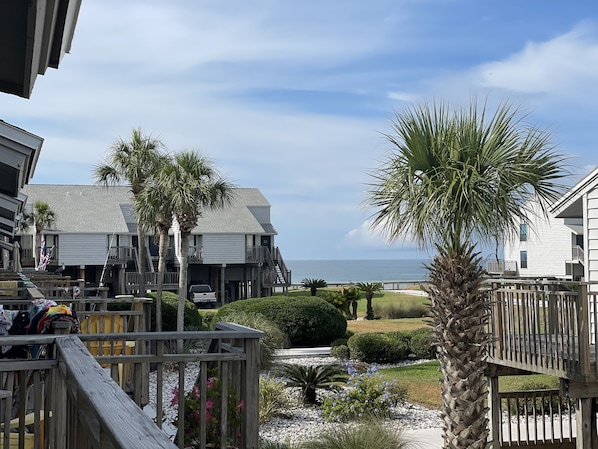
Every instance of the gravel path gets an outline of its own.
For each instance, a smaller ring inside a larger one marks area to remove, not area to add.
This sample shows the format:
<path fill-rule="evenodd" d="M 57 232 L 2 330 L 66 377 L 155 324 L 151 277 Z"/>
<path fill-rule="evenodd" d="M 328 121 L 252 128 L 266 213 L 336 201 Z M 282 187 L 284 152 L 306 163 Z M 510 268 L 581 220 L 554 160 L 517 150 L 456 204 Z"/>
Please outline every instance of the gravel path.
<path fill-rule="evenodd" d="M 260 426 L 260 437 L 271 442 L 283 442 L 294 443 L 313 438 L 321 431 L 339 424 L 325 422 L 319 415 L 319 409 L 315 407 L 306 407 L 297 400 L 297 405 L 288 410 L 286 416 L 274 418 Z M 431 410 L 414 404 L 406 403 L 392 409 L 390 418 L 386 421 L 387 425 L 398 430 L 411 430 L 437 428 L 441 427 L 440 415 L 438 410 Z M 174 434 L 174 429 L 167 424 L 176 419 L 176 407 L 171 406 L 170 402 L 173 389 L 177 383 L 177 372 L 164 372 L 163 405 L 166 421 L 164 428 L 166 433 Z M 307 365 L 314 365 L 326 363 L 340 363 L 337 359 L 330 357 L 302 357 L 295 359 L 285 358 L 283 362 Z M 191 389 L 196 378 L 199 364 L 189 364 L 185 375 L 185 390 Z M 152 372 L 150 376 L 150 392 L 156 392 L 156 373 Z M 146 412 L 152 416 L 155 408 L 155 397 L 151 396 Z"/>

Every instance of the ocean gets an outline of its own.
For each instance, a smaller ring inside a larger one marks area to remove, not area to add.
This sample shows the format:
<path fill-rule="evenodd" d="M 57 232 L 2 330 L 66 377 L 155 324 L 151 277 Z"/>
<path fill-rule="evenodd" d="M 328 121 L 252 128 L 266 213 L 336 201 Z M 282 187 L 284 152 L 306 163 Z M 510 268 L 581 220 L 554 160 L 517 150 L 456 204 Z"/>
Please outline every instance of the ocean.
<path fill-rule="evenodd" d="M 423 264 L 429 264 L 431 260 L 423 259 L 397 259 L 395 260 L 285 260 L 286 267 L 291 270 L 292 284 L 300 284 L 304 278 L 325 280 L 328 284 L 341 284 L 355 282 L 381 282 L 404 281 L 421 281 L 427 279 L 427 271 Z"/>

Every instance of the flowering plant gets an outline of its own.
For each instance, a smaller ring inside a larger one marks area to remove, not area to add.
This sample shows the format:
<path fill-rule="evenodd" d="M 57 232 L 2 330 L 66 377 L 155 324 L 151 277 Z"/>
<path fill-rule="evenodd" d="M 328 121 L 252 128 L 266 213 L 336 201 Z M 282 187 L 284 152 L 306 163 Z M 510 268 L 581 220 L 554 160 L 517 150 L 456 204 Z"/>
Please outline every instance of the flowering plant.
<path fill-rule="evenodd" d="M 184 437 L 185 447 L 199 448 L 201 439 L 201 392 L 204 391 L 205 399 L 206 444 L 210 447 L 220 448 L 221 436 L 221 423 L 223 402 L 222 397 L 223 381 L 211 371 L 203 389 L 196 385 L 185 395 L 184 412 Z M 228 443 L 240 438 L 239 427 L 241 423 L 244 406 L 244 401 L 239 399 L 236 391 L 229 380 L 227 384 L 226 413 L 227 434 L 225 438 Z M 174 387 L 171 405 L 178 405 L 178 387 Z M 177 427 L 182 407 L 179 407 L 177 418 L 174 422 Z"/>

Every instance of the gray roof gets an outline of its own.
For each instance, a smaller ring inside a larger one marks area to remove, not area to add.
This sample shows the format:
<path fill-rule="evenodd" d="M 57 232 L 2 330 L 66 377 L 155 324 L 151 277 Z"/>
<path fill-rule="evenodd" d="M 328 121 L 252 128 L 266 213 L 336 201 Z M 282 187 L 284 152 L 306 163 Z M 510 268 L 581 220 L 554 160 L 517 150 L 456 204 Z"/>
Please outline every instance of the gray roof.
<path fill-rule="evenodd" d="M 136 232 L 135 220 L 132 208 L 132 197 L 128 186 L 68 185 L 28 184 L 21 190 L 28 196 L 26 209 L 30 211 L 34 203 L 39 200 L 47 201 L 56 215 L 56 226 L 52 231 L 56 233 L 103 233 L 132 234 Z M 233 204 L 223 210 L 204 210 L 193 233 L 198 234 L 277 234 L 270 223 L 260 224 L 248 207 L 270 207 L 269 203 L 257 188 L 236 188 L 234 192 Z"/>

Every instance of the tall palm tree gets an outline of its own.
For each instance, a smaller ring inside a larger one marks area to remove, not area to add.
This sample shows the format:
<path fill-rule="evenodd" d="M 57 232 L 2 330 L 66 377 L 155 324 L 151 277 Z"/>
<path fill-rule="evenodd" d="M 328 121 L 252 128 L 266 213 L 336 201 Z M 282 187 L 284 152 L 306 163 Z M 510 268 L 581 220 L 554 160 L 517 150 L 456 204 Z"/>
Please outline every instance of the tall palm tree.
<path fill-rule="evenodd" d="M 370 320 L 374 320 L 374 314 L 372 305 L 372 301 L 374 294 L 382 289 L 382 283 L 366 283 L 360 282 L 356 284 L 356 287 L 364 293 L 367 301 L 366 306 L 366 319 Z"/>
<path fill-rule="evenodd" d="M 140 129 L 134 129 L 128 139 L 118 139 L 109 149 L 109 155 L 105 162 L 96 166 L 93 175 L 95 183 L 105 185 L 117 185 L 128 184 L 134 198 L 143 191 L 147 179 L 164 160 L 164 156 L 161 152 L 163 145 L 160 140 L 144 134 Z M 138 271 L 140 275 L 140 295 L 145 294 L 145 278 L 147 253 L 146 249 L 144 228 L 138 217 L 136 217 L 138 244 Z"/>
<path fill-rule="evenodd" d="M 20 227 L 21 230 L 27 230 L 31 224 L 32 225 L 34 234 L 33 243 L 33 251 L 35 263 L 35 267 L 39 267 L 40 258 L 40 254 L 36 248 L 41 248 L 41 243 L 43 239 L 43 234 L 45 230 L 52 229 L 55 225 L 57 217 L 47 201 L 39 200 L 34 203 L 32 212 L 24 214 Z"/>
<path fill-rule="evenodd" d="M 162 298 L 167 249 L 169 237 L 169 231 L 172 227 L 173 221 L 173 208 L 167 191 L 163 189 L 159 181 L 162 170 L 167 171 L 171 161 L 165 160 L 163 165 L 158 166 L 156 172 L 146 182 L 146 186 L 134 199 L 134 208 L 135 214 L 144 232 L 147 233 L 157 231 L 159 236 L 159 253 L 157 287 L 156 298 L 156 332 L 162 331 Z"/>
<path fill-rule="evenodd" d="M 217 209 L 222 208 L 231 203 L 234 197 L 234 186 L 220 175 L 215 169 L 211 160 L 200 153 L 195 151 L 185 151 L 176 154 L 170 164 L 160 172 L 158 184 L 166 193 L 170 200 L 174 217 L 178 225 L 180 233 L 180 256 L 179 297 L 177 313 L 177 331 L 183 331 L 184 307 L 187 295 L 187 282 L 189 238 L 192 231 L 197 225 L 203 209 Z"/>
<path fill-rule="evenodd" d="M 397 114 L 392 124 L 394 133 L 385 136 L 392 148 L 387 160 L 373 173 L 366 203 L 375 208 L 373 227 L 382 230 L 390 241 L 407 237 L 414 238 L 422 247 L 435 246 L 438 252 L 429 267 L 431 286 L 428 290 L 433 318 L 433 337 L 441 367 L 444 429 L 443 435 L 446 448 L 488 448 L 487 386 L 484 374 L 486 349 L 489 339 L 486 329 L 488 318 L 487 292 L 481 285 L 485 273 L 476 247 L 476 243 L 490 243 L 497 236 L 512 236 L 527 212 L 532 213 L 530 200 L 538 201 L 545 215 L 549 203 L 557 197 L 562 188 L 559 181 L 565 174 L 563 167 L 564 158 L 555 152 L 547 132 L 524 124 L 520 110 L 502 102 L 494 114 L 487 113 L 487 103 L 480 108 L 474 98 L 469 108 L 452 110 L 445 104 L 412 106 Z"/>

